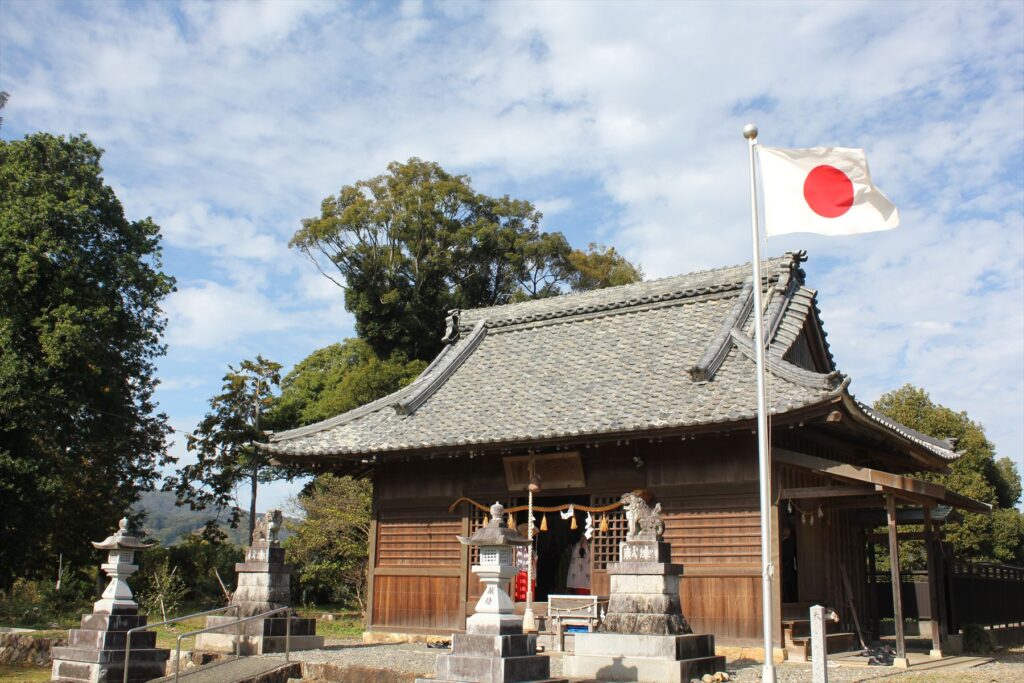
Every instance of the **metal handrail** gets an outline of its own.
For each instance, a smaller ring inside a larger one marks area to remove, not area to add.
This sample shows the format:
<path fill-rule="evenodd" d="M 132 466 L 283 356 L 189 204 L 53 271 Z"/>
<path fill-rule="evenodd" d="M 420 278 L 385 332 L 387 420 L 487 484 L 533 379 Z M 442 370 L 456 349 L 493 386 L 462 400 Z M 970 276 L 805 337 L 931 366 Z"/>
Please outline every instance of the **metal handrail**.
<path fill-rule="evenodd" d="M 231 624 L 224 624 L 219 626 L 209 627 L 181 634 L 177 639 L 175 670 L 174 682 L 178 682 L 180 673 L 180 662 L 181 642 L 183 638 L 226 628 L 232 625 L 238 625 L 250 621 L 267 617 L 280 612 L 290 612 L 292 607 L 286 606 L 248 617 L 239 619 Z M 290 661 L 290 630 L 291 618 L 286 618 L 286 637 L 285 662 Z M 238 653 L 241 651 L 239 635 Z"/>
<path fill-rule="evenodd" d="M 128 683 L 129 669 L 129 657 L 132 634 L 137 631 L 147 630 L 154 627 L 173 623 L 197 617 L 215 614 L 220 612 L 224 612 L 231 609 L 238 610 L 240 605 L 228 605 L 228 606 L 182 616 L 152 624 L 136 627 L 126 632 L 125 662 L 124 671 L 123 683 Z"/>

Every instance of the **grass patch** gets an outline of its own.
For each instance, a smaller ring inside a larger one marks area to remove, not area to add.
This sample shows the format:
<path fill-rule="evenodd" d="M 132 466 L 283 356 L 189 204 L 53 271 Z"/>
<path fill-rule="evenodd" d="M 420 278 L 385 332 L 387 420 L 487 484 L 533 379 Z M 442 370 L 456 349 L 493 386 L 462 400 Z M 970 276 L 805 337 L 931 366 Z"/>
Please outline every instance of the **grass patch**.
<path fill-rule="evenodd" d="M 157 648 L 168 648 L 173 651 L 176 647 L 178 636 L 187 632 L 202 629 L 206 627 L 206 617 L 197 617 L 172 624 L 155 627 L 153 630 L 157 632 Z M 182 640 L 182 650 L 190 650 L 194 648 L 195 635 Z"/>
<path fill-rule="evenodd" d="M 365 629 L 361 618 L 347 618 L 337 619 L 333 621 L 321 620 L 317 621 L 316 634 L 324 637 L 336 639 L 360 637 Z"/>
<path fill-rule="evenodd" d="M 45 681 L 49 681 L 51 676 L 51 666 L 42 667 L 24 666 L 0 665 L 0 683 L 32 683 Z"/>

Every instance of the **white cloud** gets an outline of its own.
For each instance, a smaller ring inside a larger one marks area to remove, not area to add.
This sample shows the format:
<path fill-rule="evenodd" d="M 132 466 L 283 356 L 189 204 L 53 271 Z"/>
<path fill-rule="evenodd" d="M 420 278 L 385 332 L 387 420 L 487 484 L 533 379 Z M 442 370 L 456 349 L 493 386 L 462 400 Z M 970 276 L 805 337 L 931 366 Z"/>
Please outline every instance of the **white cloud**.
<path fill-rule="evenodd" d="M 294 317 L 266 297 L 254 291 L 228 287 L 215 282 L 199 281 L 194 284 L 182 287 L 167 299 L 165 307 L 169 320 L 167 338 L 169 345 L 205 349 L 223 348 L 244 337 L 252 335 L 283 332 L 293 327 L 295 323 Z"/>
<path fill-rule="evenodd" d="M 1003 453 L 1024 453 L 1024 320 L 1024 171 L 1024 78 L 1021 67 L 1024 11 L 1015 3 L 748 3 L 739 17 L 734 6 L 720 3 L 414 3 L 369 6 L 271 2 L 77 6 L 4 2 L 0 32 L 0 76 L 11 95 L 3 134 L 18 130 L 86 131 L 106 149 L 106 171 L 132 215 L 153 215 L 167 236 L 168 262 L 180 268 L 179 292 L 168 301 L 170 343 L 235 360 L 221 345 L 286 337 L 297 345 L 322 343 L 352 328 L 339 291 L 284 246 L 302 218 L 317 214 L 320 200 L 344 184 L 382 172 L 389 161 L 415 156 L 435 160 L 497 194 L 514 184 L 580 246 L 595 240 L 614 245 L 655 276 L 749 259 L 746 144 L 739 131 L 749 119 L 759 124 L 765 144 L 865 146 L 876 181 L 900 207 L 904 225 L 891 233 L 835 241 L 801 234 L 771 240 L 770 252 L 803 247 L 811 250 L 810 285 L 820 288 L 823 313 L 839 361 L 864 399 L 910 380 L 932 391 L 935 398 L 982 421 Z M 608 216 L 588 205 L 597 194 Z"/>

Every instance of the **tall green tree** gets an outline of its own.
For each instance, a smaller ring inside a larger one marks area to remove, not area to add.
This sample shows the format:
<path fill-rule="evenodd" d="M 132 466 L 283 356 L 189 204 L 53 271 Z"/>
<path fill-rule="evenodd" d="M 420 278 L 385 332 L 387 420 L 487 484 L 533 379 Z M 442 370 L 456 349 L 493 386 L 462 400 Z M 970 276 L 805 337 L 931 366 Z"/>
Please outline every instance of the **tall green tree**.
<path fill-rule="evenodd" d="M 573 291 L 585 291 L 607 287 L 629 284 L 643 280 L 643 272 L 639 267 L 632 264 L 612 247 L 590 242 L 587 251 L 573 250 L 569 257 L 570 271 L 568 280 Z"/>
<path fill-rule="evenodd" d="M 959 557 L 966 559 L 1024 564 L 1024 516 L 1015 508 L 1021 497 L 1021 479 L 1013 462 L 1008 457 L 996 458 L 994 446 L 986 437 L 982 426 L 971 419 L 965 411 L 958 412 L 934 402 L 925 390 L 908 384 L 880 397 L 874 404 L 876 409 L 907 426 L 934 437 L 954 440 L 960 457 L 951 466 L 951 472 L 947 474 L 928 473 L 921 476 L 943 484 L 953 491 L 993 505 L 993 514 L 963 513 L 963 521 L 947 524 L 946 537 L 952 543 Z"/>
<path fill-rule="evenodd" d="M 311 592 L 316 598 L 341 603 L 354 603 L 364 610 L 371 512 L 372 490 L 369 481 L 329 475 L 319 476 L 310 488 L 296 499 L 297 507 L 302 511 L 303 522 L 288 525 L 295 533 L 284 541 L 289 556 L 296 565 L 299 582 L 305 591 Z"/>
<path fill-rule="evenodd" d="M 85 540 L 103 538 L 143 491 L 153 488 L 159 467 L 172 461 L 165 449 L 166 416 L 156 412 L 153 400 L 155 359 L 164 353 L 161 337 L 165 324 L 158 304 L 174 287 L 174 279 L 161 272 L 159 227 L 149 219 L 129 221 L 114 191 L 102 181 L 101 151 L 84 136 L 60 137 L 39 132 L 17 141 L 0 141 L 0 549 L 0 587 L 8 587 L 15 576 L 33 576 L 54 571 L 59 553 L 81 566 L 95 559 Z"/>
<path fill-rule="evenodd" d="M 315 351 L 295 366 L 282 381 L 281 395 L 275 402 L 268 422 L 276 430 L 290 429 L 329 418 L 378 399 L 399 389 L 415 379 L 426 367 L 425 361 L 407 361 L 397 355 L 382 361 L 364 340 L 347 338 L 343 343 L 337 343 Z"/>
<path fill-rule="evenodd" d="M 494 305 L 527 298 L 555 295 L 568 286 L 573 269 L 571 248 L 562 233 L 541 231 L 541 214 L 530 202 L 506 197 L 491 197 L 474 191 L 467 176 L 450 174 L 437 164 L 413 158 L 404 163 L 392 162 L 385 174 L 342 187 L 338 194 L 322 201 L 320 216 L 304 220 L 290 243 L 311 258 L 325 275 L 344 288 L 346 308 L 355 315 L 357 335 L 366 341 L 380 358 L 391 358 L 395 352 L 408 359 L 430 360 L 439 352 L 446 310 Z M 591 279 L 579 283 L 579 289 L 590 287 Z"/>
<path fill-rule="evenodd" d="M 224 377 L 221 392 L 210 399 L 210 410 L 187 440 L 187 449 L 196 455 L 196 462 L 182 466 L 175 476 L 166 478 L 164 488 L 175 492 L 180 504 L 188 504 L 194 509 L 231 509 L 229 523 L 234 529 L 238 524 L 241 512 L 236 502 L 235 488 L 246 482 L 250 490 L 250 502 L 248 538 L 253 535 L 256 519 L 258 485 L 260 481 L 268 481 L 282 476 L 282 470 L 271 467 L 269 455 L 254 444 L 267 441 L 262 420 L 275 398 L 274 389 L 279 386 L 281 365 L 258 356 L 253 360 L 242 360 L 237 369 L 232 366 Z M 212 534 L 216 519 L 207 523 L 207 528 Z"/>

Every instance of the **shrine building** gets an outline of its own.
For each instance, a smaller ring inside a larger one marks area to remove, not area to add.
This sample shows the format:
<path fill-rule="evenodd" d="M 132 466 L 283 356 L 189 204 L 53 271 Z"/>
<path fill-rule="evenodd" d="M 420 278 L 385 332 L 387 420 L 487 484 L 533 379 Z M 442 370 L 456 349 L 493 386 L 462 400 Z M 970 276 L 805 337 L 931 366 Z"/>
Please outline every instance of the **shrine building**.
<path fill-rule="evenodd" d="M 455 539 L 480 527 L 486 514 L 472 503 L 525 506 L 531 464 L 542 481 L 535 506 L 609 507 L 636 489 L 661 506 L 674 561 L 685 566 L 680 591 L 683 613 L 695 632 L 713 633 L 720 646 L 761 646 L 761 572 L 751 267 L 747 264 L 581 293 L 451 313 L 442 352 L 414 382 L 387 397 L 319 423 L 272 435 L 267 447 L 279 463 L 373 479 L 373 500 L 366 629 L 370 632 L 440 634 L 462 629 L 480 593 L 469 550 Z M 848 393 L 849 379 L 836 369 L 819 315 L 815 291 L 806 285 L 802 251 L 765 261 L 763 283 L 771 437 L 775 644 L 793 654 L 805 647 L 798 624 L 815 602 L 833 607 L 841 615 L 838 630 L 853 646 L 855 628 L 878 631 L 878 579 L 868 567 L 869 554 L 888 551 L 899 524 L 923 524 L 932 587 L 939 585 L 941 522 L 959 509 L 988 512 L 988 506 L 909 475 L 945 471 L 957 456 L 953 444 L 928 437 L 875 412 Z M 544 623 L 547 596 L 575 592 L 608 595 L 607 563 L 615 561 L 626 524 L 620 509 L 592 514 L 593 533 L 585 547 L 589 588 L 566 585 L 566 561 L 579 558 L 586 513 L 574 508 L 575 521 L 558 513 L 538 513 L 535 611 Z M 940 649 L 951 627 L 943 590 L 929 593 L 933 649 Z M 889 616 L 902 614 L 900 591 L 885 589 Z M 873 530 L 888 523 L 892 536 L 880 538 Z"/>

